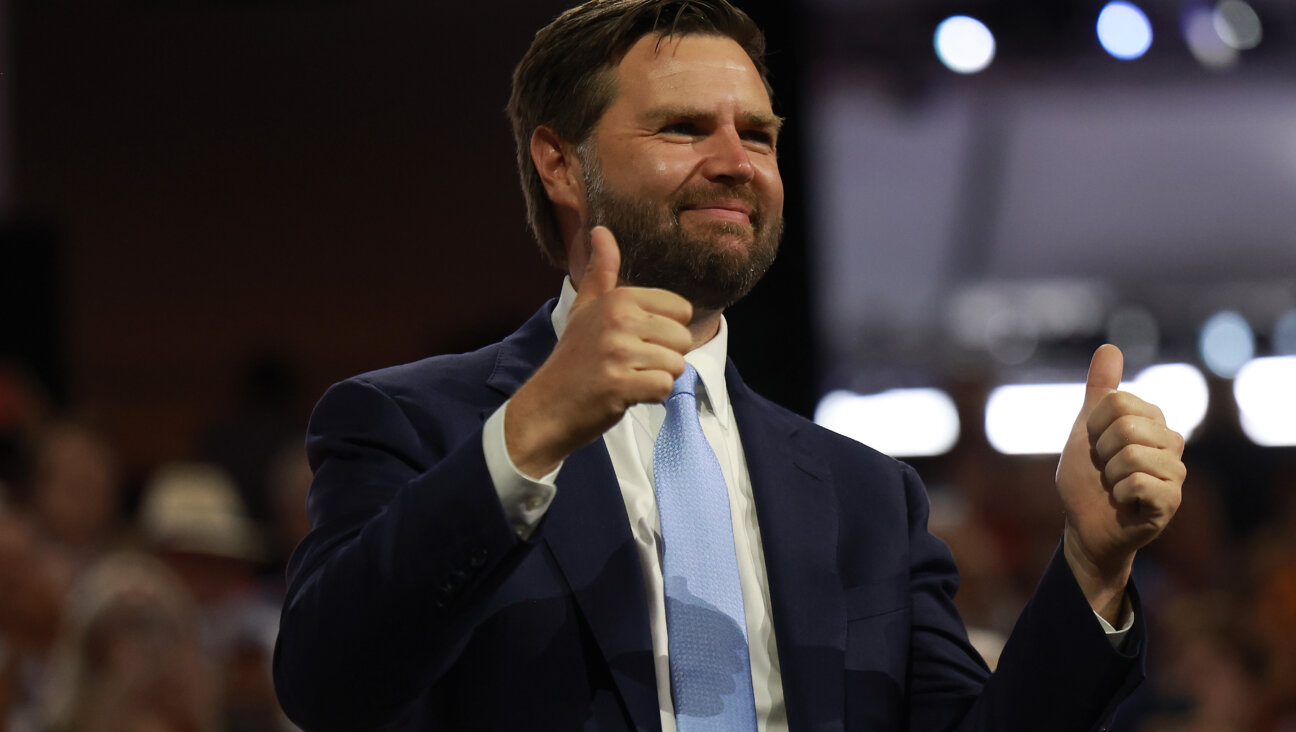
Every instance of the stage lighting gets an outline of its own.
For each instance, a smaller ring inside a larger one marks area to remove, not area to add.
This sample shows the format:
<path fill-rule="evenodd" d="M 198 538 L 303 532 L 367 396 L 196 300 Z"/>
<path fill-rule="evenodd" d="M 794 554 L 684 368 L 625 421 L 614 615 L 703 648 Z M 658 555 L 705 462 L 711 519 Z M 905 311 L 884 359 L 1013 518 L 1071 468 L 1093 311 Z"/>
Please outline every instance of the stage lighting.
<path fill-rule="evenodd" d="M 1199 349 L 1202 360 L 1212 373 L 1223 378 L 1232 378 L 1244 364 L 1255 356 L 1255 340 L 1253 331 L 1244 317 L 1233 311 L 1221 311 L 1209 317 L 1202 327 L 1199 339 Z"/>
<path fill-rule="evenodd" d="M 1234 386 L 1234 394 L 1239 410 L 1239 419 L 1244 432 L 1251 441 L 1259 445 L 1271 447 L 1296 446 L 1296 357 L 1287 356 L 1256 359 L 1248 362 L 1238 371 Z"/>
<path fill-rule="evenodd" d="M 968 16 L 953 16 L 940 23 L 934 35 L 934 44 L 937 55 L 943 64 L 953 71 L 964 74 L 976 73 L 988 67 L 995 55 L 995 39 L 990 30 L 981 22 Z"/>
<path fill-rule="evenodd" d="M 1001 453 L 1018 455 L 1059 453 L 1066 442 L 1085 396 L 1085 385 L 1081 383 L 1059 383 L 1055 384 L 1015 384 L 996 387 L 988 397 L 985 414 L 986 436 L 992 447 Z M 1155 365 L 1143 370 L 1132 381 L 1122 382 L 1120 388 L 1160 407 L 1169 427 L 1188 437 L 1200 425 L 1206 414 L 1209 398 L 1207 382 L 1201 372 L 1189 364 L 1175 363 Z"/>
<path fill-rule="evenodd" d="M 939 455 L 949 451 L 957 441 L 960 431 L 959 417 L 952 399 L 943 391 L 933 388 L 894 389 L 871 395 L 859 395 L 849 391 L 834 391 L 824 396 L 816 408 L 814 420 L 817 424 L 863 443 L 893 457 L 915 457 Z"/>
<path fill-rule="evenodd" d="M 1216 12 L 1203 5 L 1197 5 L 1188 9 L 1184 14 L 1182 24 L 1185 40 L 1191 53 L 1204 67 L 1218 70 L 1228 68 L 1236 64 L 1239 58 L 1238 50 L 1223 41 L 1218 31 Z"/>
<path fill-rule="evenodd" d="M 1237 50 L 1249 50 L 1256 47 L 1262 39 L 1262 27 L 1260 19 L 1253 8 L 1242 0 L 1222 0 L 1213 13 L 1214 26 L 1223 43 Z"/>
<path fill-rule="evenodd" d="M 1100 43 L 1107 52 L 1118 59 L 1127 60 L 1137 59 L 1145 54 L 1150 47 L 1153 37 L 1151 25 L 1146 15 L 1134 4 L 1118 0 L 1106 5 L 1100 13 L 1096 28 Z"/>

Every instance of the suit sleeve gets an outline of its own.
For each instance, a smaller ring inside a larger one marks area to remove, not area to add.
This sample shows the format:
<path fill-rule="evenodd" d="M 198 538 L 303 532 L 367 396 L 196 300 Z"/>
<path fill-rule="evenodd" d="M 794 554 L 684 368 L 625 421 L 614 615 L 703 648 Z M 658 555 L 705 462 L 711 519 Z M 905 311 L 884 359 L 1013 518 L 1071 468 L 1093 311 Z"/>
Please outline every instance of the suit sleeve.
<path fill-rule="evenodd" d="M 915 731 L 948 730 L 962 732 L 1098 732 L 1109 727 L 1117 706 L 1145 677 L 1146 633 L 1136 593 L 1129 587 L 1136 621 L 1121 650 L 1113 649 L 1058 548 L 1010 635 L 995 672 L 989 676 L 977 652 L 968 643 L 964 626 L 953 604 L 958 574 L 947 546 L 927 531 L 928 503 L 926 492 L 914 471 L 904 466 L 910 514 L 911 583 L 914 607 L 908 706 L 909 729 Z"/>
<path fill-rule="evenodd" d="M 275 685 L 283 708 L 303 729 L 363 729 L 381 725 L 430 688 L 456 659 L 480 618 L 482 600 L 528 546 L 510 529 L 484 461 L 479 415 L 459 406 L 464 413 L 435 423 L 459 425 L 430 435 L 427 425 L 417 430 L 397 400 L 364 380 L 353 379 L 331 387 L 317 406 L 308 431 L 308 452 L 315 475 L 307 505 L 314 530 L 295 551 L 288 568 L 288 588 L 274 660 Z"/>

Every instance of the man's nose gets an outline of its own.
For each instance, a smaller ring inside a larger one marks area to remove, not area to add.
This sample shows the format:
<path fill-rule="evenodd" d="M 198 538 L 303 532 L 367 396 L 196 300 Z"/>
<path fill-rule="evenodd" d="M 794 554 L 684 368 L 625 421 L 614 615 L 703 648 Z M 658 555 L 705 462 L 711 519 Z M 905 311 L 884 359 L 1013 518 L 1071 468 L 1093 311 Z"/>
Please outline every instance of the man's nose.
<path fill-rule="evenodd" d="M 721 128 L 706 141 L 706 159 L 703 169 L 704 175 L 710 180 L 722 181 L 732 183 L 746 183 L 751 181 L 755 174 L 755 169 L 748 152 L 735 128 Z"/>

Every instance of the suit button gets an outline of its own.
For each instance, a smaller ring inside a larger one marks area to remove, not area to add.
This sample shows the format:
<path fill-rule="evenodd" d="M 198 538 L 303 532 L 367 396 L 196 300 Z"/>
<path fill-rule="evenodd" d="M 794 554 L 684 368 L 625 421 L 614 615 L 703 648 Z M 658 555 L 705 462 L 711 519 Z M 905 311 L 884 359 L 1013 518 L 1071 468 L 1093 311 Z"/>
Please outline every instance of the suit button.
<path fill-rule="evenodd" d="M 488 551 L 484 548 L 479 547 L 472 552 L 469 562 L 472 567 L 478 568 L 484 566 L 488 557 Z"/>

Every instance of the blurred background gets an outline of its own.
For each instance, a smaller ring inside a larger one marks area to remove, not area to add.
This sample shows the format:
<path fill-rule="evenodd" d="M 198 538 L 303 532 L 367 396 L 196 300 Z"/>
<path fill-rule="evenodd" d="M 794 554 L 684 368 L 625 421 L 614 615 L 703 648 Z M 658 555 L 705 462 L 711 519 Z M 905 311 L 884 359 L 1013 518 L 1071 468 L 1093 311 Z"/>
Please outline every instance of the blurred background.
<path fill-rule="evenodd" d="M 0 0 L 0 700 L 0 730 L 285 730 L 268 677 L 286 557 L 302 534 L 309 476 L 301 441 L 312 404 L 329 384 L 365 370 L 484 345 L 510 332 L 561 286 L 527 233 L 504 108 L 511 70 L 537 29 L 570 3 L 563 0 L 502 0 L 492 3 L 317 0 L 82 1 Z M 1164 537 L 1141 555 L 1135 572 L 1153 629 L 1152 676 L 1118 717 L 1121 730 L 1296 730 L 1296 4 L 1289 0 L 868 0 L 740 2 L 768 31 L 777 112 L 789 118 L 779 155 L 789 195 L 783 253 L 765 282 L 731 312 L 731 354 L 758 392 L 919 467 L 933 495 L 932 529 L 951 544 L 965 577 L 958 604 L 990 663 L 1058 540 L 1061 522 L 1051 475 L 1093 347 L 1110 340 L 1125 349 L 1127 388 L 1161 404 L 1171 425 L 1189 437 L 1184 507 Z"/>

